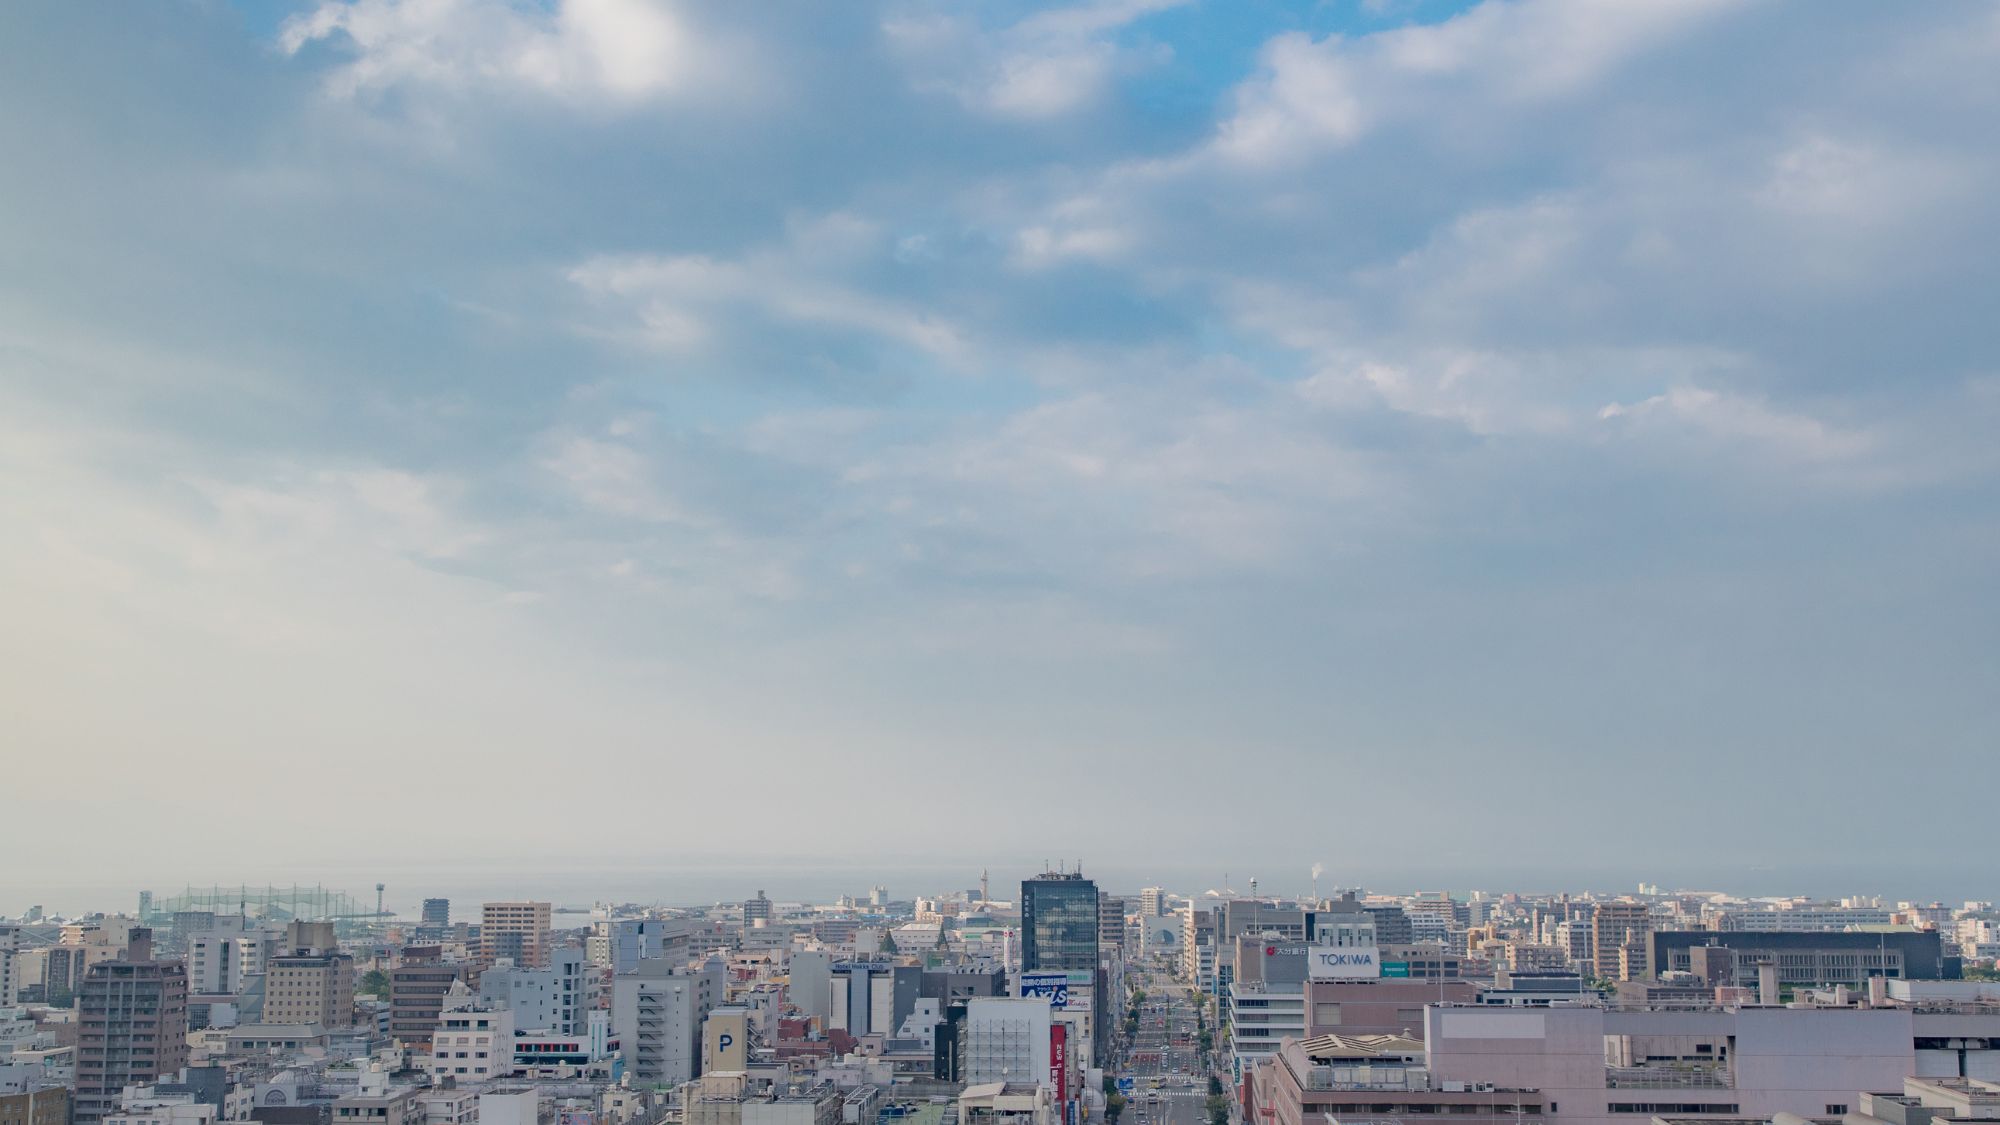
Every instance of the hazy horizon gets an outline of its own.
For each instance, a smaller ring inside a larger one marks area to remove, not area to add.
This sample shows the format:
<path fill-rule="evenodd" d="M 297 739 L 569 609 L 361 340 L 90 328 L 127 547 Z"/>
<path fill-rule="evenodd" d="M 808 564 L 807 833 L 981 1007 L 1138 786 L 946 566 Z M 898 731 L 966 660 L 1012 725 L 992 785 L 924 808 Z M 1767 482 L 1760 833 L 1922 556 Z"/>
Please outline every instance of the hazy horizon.
<path fill-rule="evenodd" d="M 760 890 L 780 901 L 829 902 L 843 893 L 864 899 L 872 886 L 882 884 L 899 900 L 977 888 L 981 867 L 943 862 L 870 866 L 861 860 L 800 863 L 668 865 L 612 872 L 534 867 L 499 871 L 307 868 L 303 877 L 268 884 L 281 887 L 322 885 L 373 906 L 375 881 L 385 881 L 384 907 L 400 917 L 415 918 L 425 897 L 451 898 L 455 920 L 475 920 L 479 902 L 530 898 L 583 909 L 600 902 L 693 907 L 746 899 Z M 1411 894 L 1420 891 L 1515 893 L 1633 893 L 1641 881 L 1672 890 L 1724 893 L 1747 898 L 1879 896 L 1888 901 L 1990 901 L 1999 896 L 1990 874 L 1929 870 L 1902 875 L 1885 869 L 1871 872 L 1671 869 L 1618 879 L 1618 873 L 1576 868 L 1537 874 L 1476 866 L 1453 870 L 1378 869 L 1377 878 L 1342 877 L 1330 867 L 1315 882 L 1308 867 L 1294 872 L 1273 866 L 1152 869 L 1124 864 L 1092 865 L 1086 857 L 1082 871 L 1107 892 L 1131 894 L 1154 884 L 1176 894 L 1200 896 L 1212 890 L 1248 895 L 1250 879 L 1258 879 L 1258 895 L 1292 897 L 1358 887 L 1373 893 Z M 162 898 L 189 889 L 264 888 L 267 881 L 204 882 L 183 880 L 140 885 L 111 881 L 74 884 L 11 881 L 0 885 L 0 914 L 18 914 L 33 904 L 63 914 L 132 912 L 142 888 Z M 994 899 L 1012 901 L 1021 880 L 1043 869 L 1039 862 L 989 866 Z M 1059 862 L 1074 870 L 1075 858 Z"/>

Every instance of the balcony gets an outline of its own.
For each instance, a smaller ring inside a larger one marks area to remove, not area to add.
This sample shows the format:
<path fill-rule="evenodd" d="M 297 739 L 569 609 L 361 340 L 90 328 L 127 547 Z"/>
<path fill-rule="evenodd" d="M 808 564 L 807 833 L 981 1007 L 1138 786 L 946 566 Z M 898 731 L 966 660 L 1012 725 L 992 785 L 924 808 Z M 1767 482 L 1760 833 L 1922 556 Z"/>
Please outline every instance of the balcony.
<path fill-rule="evenodd" d="M 1728 1067 L 1717 1064 L 1658 1064 L 1638 1067 L 1606 1067 L 1606 1087 L 1610 1089 L 1732 1089 L 1733 1083 Z"/>

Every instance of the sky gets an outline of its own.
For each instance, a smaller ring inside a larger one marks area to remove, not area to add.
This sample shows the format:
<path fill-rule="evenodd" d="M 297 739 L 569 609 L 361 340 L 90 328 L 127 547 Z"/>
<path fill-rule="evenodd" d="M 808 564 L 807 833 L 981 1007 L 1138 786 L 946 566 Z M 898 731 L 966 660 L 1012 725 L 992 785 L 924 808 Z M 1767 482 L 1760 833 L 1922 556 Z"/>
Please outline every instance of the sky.
<path fill-rule="evenodd" d="M 1035 866 L 1052 856 L 1127 873 L 1326 872 L 1330 883 L 1629 885 L 1638 880 L 2000 898 L 1986 851 L 2000 701 L 2000 10 L 1991 5 L 1709 0 L 1132 0 L 726 4 L 665 0 L 180 2 L 0 4 L 0 716 L 10 849 L 0 902 L 62 890 L 394 875 L 405 886 L 539 873 Z"/>

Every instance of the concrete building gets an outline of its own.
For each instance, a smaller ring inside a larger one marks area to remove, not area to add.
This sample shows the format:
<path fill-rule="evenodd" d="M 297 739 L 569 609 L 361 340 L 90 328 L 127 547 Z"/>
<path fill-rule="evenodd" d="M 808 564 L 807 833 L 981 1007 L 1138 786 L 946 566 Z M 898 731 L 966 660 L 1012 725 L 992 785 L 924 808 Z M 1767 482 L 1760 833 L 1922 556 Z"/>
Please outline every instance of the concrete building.
<path fill-rule="evenodd" d="M 809 950 L 792 954 L 788 966 L 787 1000 L 805 1015 L 815 1020 L 821 1029 L 827 1028 L 832 1013 L 832 994 L 831 987 L 833 955 L 825 951 Z"/>
<path fill-rule="evenodd" d="M 1198 991 L 1211 994 L 1215 991 L 1216 939 L 1215 915 L 1212 910 L 1202 909 L 1189 902 L 1182 910 L 1180 947 L 1182 980 Z"/>
<path fill-rule="evenodd" d="M 1156 886 L 1143 889 L 1139 896 L 1139 913 L 1146 917 L 1163 917 L 1168 914 L 1169 894 L 1162 888 Z"/>
<path fill-rule="evenodd" d="M 472 966 L 429 959 L 410 960 L 390 970 L 389 1033 L 394 1040 L 422 1051 L 428 1051 L 445 998 L 455 984 L 465 980 Z"/>
<path fill-rule="evenodd" d="M 542 1096 L 539 1090 L 524 1086 L 503 1086 L 484 1091 L 480 1094 L 478 1117 L 479 1125 L 537 1125 L 541 1120 Z"/>
<path fill-rule="evenodd" d="M 564 1036 L 579 1036 L 586 1030 L 588 1012 L 593 1005 L 595 974 L 582 949 L 566 948 L 553 952 L 548 969 L 534 969 L 501 964 L 487 969 L 480 975 L 479 996 L 489 1004 L 510 1009 L 514 1027 L 520 1031 L 545 1031 Z"/>
<path fill-rule="evenodd" d="M 449 898 L 434 897 L 423 899 L 420 918 L 420 925 L 432 929 L 444 929 L 450 927 L 450 902 Z"/>
<path fill-rule="evenodd" d="M 660 961 L 642 961 L 635 972 L 613 978 L 612 1026 L 625 1059 L 627 1075 L 635 1086 L 667 1088 L 689 1081 L 700 1072 L 700 1029 L 709 1012 L 726 998 L 726 974 L 721 960 L 713 958 L 698 969 L 679 968 Z"/>
<path fill-rule="evenodd" d="M 428 1070 L 434 1082 L 450 1077 L 460 1084 L 476 1084 L 512 1073 L 514 1060 L 514 1025 L 512 1011 L 503 1004 L 484 1003 L 462 982 L 457 982 L 446 997 L 432 1040 Z"/>
<path fill-rule="evenodd" d="M 1099 893 L 1099 945 L 1101 951 L 1117 950 L 1122 952 L 1125 948 L 1127 929 L 1126 922 L 1127 900 L 1122 897 Z"/>
<path fill-rule="evenodd" d="M 198 1100 L 194 1091 L 182 1090 L 170 1093 L 162 1091 L 157 1087 L 138 1087 L 125 1090 L 118 1110 L 101 1118 L 102 1125 L 214 1125 L 221 1117 L 221 1106 Z"/>
<path fill-rule="evenodd" d="M 809 1086 L 774 1083 L 758 1083 L 741 1074 L 718 1074 L 688 1087 L 684 1094 L 683 1125 L 842 1125 L 851 1094 L 832 1081 L 822 1081 Z M 858 1091 L 866 1102 L 871 1086 Z M 872 1112 L 861 1120 L 874 1121 Z"/>
<path fill-rule="evenodd" d="M 544 1031 L 517 1031 L 513 1044 L 514 1062 L 518 1073 L 525 1073 L 531 1077 L 554 1068 L 587 1066 L 609 1058 L 620 1047 L 610 1030 L 610 1012 L 602 1010 L 593 1010 L 586 1014 L 583 1031 L 579 1034 L 565 1035 Z"/>
<path fill-rule="evenodd" d="M 2000 1076 L 2000 1014 L 1980 1005 L 1958 1009 L 1940 1004 L 1919 1007 L 1751 1007 L 1696 1010 L 1625 1010 L 1580 1006 L 1528 1010 L 1477 1006 L 1431 1006 L 1425 1015 L 1431 1077 L 1438 1082 L 1541 1091 L 1550 1115 L 1581 1125 L 1609 1125 L 1638 1116 L 1698 1115 L 1766 1119 L 1783 1112 L 1812 1118 L 1839 1117 L 1853 1107 L 1857 1091 L 1901 1089 L 1906 1076 Z"/>
<path fill-rule="evenodd" d="M 244 991 L 249 976 L 263 972 L 272 937 L 266 930 L 239 917 L 217 918 L 212 928 L 188 934 L 185 945 L 190 994 L 216 996 L 238 995 Z"/>
<path fill-rule="evenodd" d="M 552 907 L 549 902 L 512 901 L 483 903 L 480 937 L 480 967 L 485 968 L 504 958 L 519 966 L 534 968 L 546 968 L 551 951 L 550 934 Z"/>
<path fill-rule="evenodd" d="M 176 1073 L 187 1061 L 187 976 L 182 963 L 153 960 L 150 929 L 132 928 L 123 944 L 124 956 L 91 964 L 79 992 L 74 1115 L 77 1125 L 92 1125 L 118 1108 L 118 1101 L 126 1087 L 148 1084 Z"/>
<path fill-rule="evenodd" d="M 16 959 L 19 948 L 18 928 L 9 924 L 0 923 L 0 1008 L 13 1008 L 18 1002 L 20 981 L 17 971 Z"/>
<path fill-rule="evenodd" d="M 610 967 L 615 975 L 635 972 L 640 962 L 648 960 L 663 960 L 675 965 L 683 964 L 690 959 L 693 924 L 687 919 L 644 918 L 640 919 L 611 919 L 596 924 L 596 931 L 585 944 L 592 962 Z"/>
<path fill-rule="evenodd" d="M 999 969 L 945 968 L 941 969 L 926 969 L 922 973 L 919 997 L 935 999 L 942 1005 L 975 997 L 993 997 L 1009 995 L 1005 971 Z"/>
<path fill-rule="evenodd" d="M 857 1037 L 870 1034 L 894 1035 L 911 1013 L 922 991 L 922 968 L 879 961 L 837 963 L 831 966 L 828 1030 L 841 1030 Z"/>
<path fill-rule="evenodd" d="M 1854 927 L 1887 927 L 1894 923 L 1895 910 L 1879 905 L 1820 903 L 1789 903 L 1767 908 L 1743 907 L 1715 911 L 1706 920 L 1713 929 L 1728 932 L 1766 932 L 1845 931 Z"/>
<path fill-rule="evenodd" d="M 1048 1084 L 1050 1080 L 1052 1014 L 1048 1001 L 1038 998 L 978 998 L 966 1001 L 958 1050 L 956 1079 L 972 1085 L 1003 1082 Z"/>
<path fill-rule="evenodd" d="M 1050 970 L 1097 970 L 1100 956 L 1100 921 L 1099 892 L 1095 883 L 1078 873 L 1049 872 L 1023 881 L 1021 891 L 1022 971 L 1027 972 Z"/>
<path fill-rule="evenodd" d="M 352 956 L 340 952 L 331 922 L 293 922 L 288 926 L 284 942 L 285 952 L 266 960 L 262 1022 L 274 1024 L 315 1024 L 332 1029 L 351 1027 L 355 1021 L 355 968 Z"/>
<path fill-rule="evenodd" d="M 773 919 L 773 903 L 760 888 L 754 898 L 745 901 L 742 906 L 744 927 L 748 928 L 761 924 L 768 924 Z"/>
<path fill-rule="evenodd" d="M 1747 930 L 1743 931 L 1661 931 L 1650 934 L 1650 962 L 1656 973 L 1689 971 L 1709 985 L 1756 987 L 1760 966 L 1775 964 L 1783 987 L 1862 986 L 1871 977 L 1930 980 L 1957 976 L 1958 965 L 1943 956 L 1942 937 L 1937 931 L 1856 932 Z"/>
<path fill-rule="evenodd" d="M 58 1086 L 12 1093 L 0 1093 L 0 1125 L 69 1125 L 71 1104 L 71 1096 L 68 1090 Z"/>
<path fill-rule="evenodd" d="M 1651 910 L 1646 903 L 1615 901 L 1596 904 L 1591 923 L 1591 960 L 1593 972 L 1599 979 L 1613 981 L 1645 979 L 1650 973 L 1648 938 L 1652 931 Z"/>
<path fill-rule="evenodd" d="M 331 1104 L 330 1125 L 423 1125 L 426 1111 L 422 1088 L 413 1086 L 390 1088 L 386 1084 L 371 1082 L 365 1078 L 360 1092 L 339 1097 Z"/>
<path fill-rule="evenodd" d="M 1415 1038 L 1382 1034 L 1329 1034 L 1286 1043 L 1271 1059 L 1252 1070 L 1245 1087 L 1246 1119 L 1270 1125 L 1320 1125 L 1326 1123 L 1440 1119 L 1468 1125 L 1539 1125 L 1551 1109 L 1538 1093 L 1433 1082 L 1427 1068 L 1424 1044 Z"/>

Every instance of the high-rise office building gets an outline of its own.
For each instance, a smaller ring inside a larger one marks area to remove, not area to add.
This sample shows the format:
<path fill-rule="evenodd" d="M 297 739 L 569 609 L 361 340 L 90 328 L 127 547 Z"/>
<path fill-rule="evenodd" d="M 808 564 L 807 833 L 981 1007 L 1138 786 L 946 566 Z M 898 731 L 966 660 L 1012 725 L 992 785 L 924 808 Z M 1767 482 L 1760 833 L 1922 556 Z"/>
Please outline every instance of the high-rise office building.
<path fill-rule="evenodd" d="M 450 926 L 450 899 L 434 897 L 424 899 L 421 912 L 421 925 L 428 928 L 444 928 Z"/>
<path fill-rule="evenodd" d="M 122 956 L 91 965 L 83 980 L 78 999 L 74 1121 L 88 1125 L 117 1110 L 125 1087 L 146 1085 L 176 1073 L 187 1063 L 187 976 L 182 963 L 153 960 L 150 929 L 133 928 Z"/>
<path fill-rule="evenodd" d="M 748 927 L 760 922 L 768 923 L 772 916 L 772 903 L 763 890 L 759 890 L 755 898 L 743 902 L 743 915 L 744 925 Z"/>
<path fill-rule="evenodd" d="M 1059 970 L 1096 970 L 1100 959 L 1100 910 L 1098 886 L 1080 873 L 1051 872 L 1023 881 L 1021 903 L 1022 971 Z"/>
<path fill-rule="evenodd" d="M 485 902 L 482 909 L 481 948 L 481 966 L 489 966 L 505 958 L 520 967 L 547 968 L 550 951 L 551 904 L 545 901 Z"/>
<path fill-rule="evenodd" d="M 1101 949 L 1123 949 L 1125 945 L 1127 900 L 1122 897 L 1100 893 L 1099 910 L 1099 941 Z"/>

